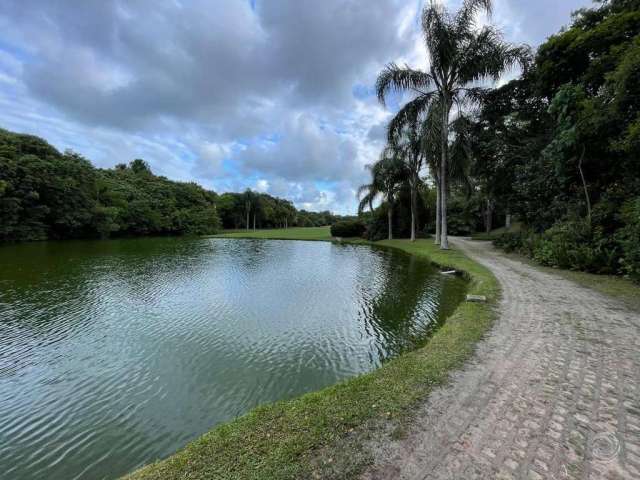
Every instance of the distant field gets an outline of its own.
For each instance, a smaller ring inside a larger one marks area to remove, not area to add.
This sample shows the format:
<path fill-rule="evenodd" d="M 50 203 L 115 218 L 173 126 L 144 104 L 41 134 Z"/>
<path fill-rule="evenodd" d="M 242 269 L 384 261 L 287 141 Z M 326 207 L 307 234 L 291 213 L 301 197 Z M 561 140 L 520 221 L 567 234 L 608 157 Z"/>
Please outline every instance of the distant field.
<path fill-rule="evenodd" d="M 287 239 L 310 240 L 327 240 L 331 239 L 330 226 L 324 226 L 322 227 L 298 227 L 283 229 L 249 230 L 240 230 L 224 231 L 215 237 L 232 238 L 251 238 L 274 239 Z"/>

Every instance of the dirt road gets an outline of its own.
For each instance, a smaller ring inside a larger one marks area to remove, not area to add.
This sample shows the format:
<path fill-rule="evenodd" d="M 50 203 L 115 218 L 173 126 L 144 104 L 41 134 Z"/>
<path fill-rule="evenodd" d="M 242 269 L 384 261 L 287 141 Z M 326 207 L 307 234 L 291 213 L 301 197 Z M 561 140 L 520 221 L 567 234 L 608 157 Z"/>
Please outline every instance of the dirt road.
<path fill-rule="evenodd" d="M 488 243 L 456 239 L 453 244 L 494 272 L 503 289 L 498 320 L 465 369 L 453 375 L 450 384 L 433 392 L 421 409 L 407 436 L 376 448 L 376 463 L 361 477 L 367 480 L 382 479 L 640 479 L 640 314 L 632 312 L 614 300 L 554 275 L 542 272 L 499 253 Z"/>

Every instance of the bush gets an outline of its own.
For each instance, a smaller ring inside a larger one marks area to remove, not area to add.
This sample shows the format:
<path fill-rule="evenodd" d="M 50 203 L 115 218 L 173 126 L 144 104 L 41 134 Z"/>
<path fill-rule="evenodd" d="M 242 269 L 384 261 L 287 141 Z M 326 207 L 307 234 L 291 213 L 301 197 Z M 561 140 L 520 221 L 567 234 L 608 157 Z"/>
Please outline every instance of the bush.
<path fill-rule="evenodd" d="M 619 268 L 620 249 L 610 236 L 604 235 L 600 227 L 591 227 L 583 220 L 574 220 L 556 224 L 544 233 L 533 251 L 533 258 L 541 264 L 549 266 L 575 270 L 581 270 L 596 273 L 615 273 Z"/>
<path fill-rule="evenodd" d="M 370 241 L 374 241 L 383 240 L 388 238 L 388 221 L 386 208 L 378 208 L 373 213 L 366 224 L 365 238 Z M 394 235 L 397 235 L 397 229 L 394 224 Z"/>
<path fill-rule="evenodd" d="M 620 244 L 623 251 L 623 255 L 620 262 L 623 272 L 636 282 L 640 282 L 640 196 L 636 199 L 629 201 L 623 206 L 622 213 L 622 217 L 626 224 L 624 227 L 617 232 L 616 237 Z"/>
<path fill-rule="evenodd" d="M 515 233 L 505 233 L 500 235 L 493 240 L 493 244 L 507 252 L 514 252 L 525 253 L 523 250 L 524 242 L 525 238 L 525 234 L 519 232 Z"/>
<path fill-rule="evenodd" d="M 613 239 L 611 235 L 604 234 L 601 227 L 591 227 L 582 219 L 560 222 L 541 234 L 526 231 L 515 233 L 505 233 L 493 241 L 495 245 L 508 252 L 517 252 L 532 258 L 538 263 L 546 266 L 597 273 L 615 273 L 619 271 L 621 252 L 620 244 Z"/>
<path fill-rule="evenodd" d="M 366 228 L 364 223 L 360 220 L 348 220 L 346 221 L 341 221 L 337 222 L 331 226 L 331 235 L 334 237 L 362 237 L 365 232 Z"/>

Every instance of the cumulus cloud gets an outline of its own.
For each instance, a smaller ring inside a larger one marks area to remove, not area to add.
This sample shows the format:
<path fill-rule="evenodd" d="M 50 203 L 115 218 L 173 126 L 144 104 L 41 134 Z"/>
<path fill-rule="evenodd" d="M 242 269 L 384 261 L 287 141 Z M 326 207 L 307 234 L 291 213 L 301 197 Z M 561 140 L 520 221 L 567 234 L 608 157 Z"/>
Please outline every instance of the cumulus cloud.
<path fill-rule="evenodd" d="M 259 141 L 243 150 L 236 158 L 243 170 L 248 173 L 263 172 L 294 180 L 309 180 L 332 181 L 344 178 L 352 178 L 360 174 L 362 164 L 358 163 L 358 148 L 352 135 L 338 134 L 329 127 L 324 127 L 308 114 L 298 114 L 288 120 L 277 140 Z"/>
<path fill-rule="evenodd" d="M 21 0 L 5 0 L 0 3 L 0 126 L 43 136 L 62 149 L 71 148 L 91 158 L 98 166 L 109 166 L 138 157 L 145 158 L 157 172 L 179 180 L 193 180 L 220 191 L 252 188 L 289 198 L 302 207 L 352 212 L 355 208 L 355 188 L 366 179 L 365 164 L 374 162 L 383 144 L 385 123 L 390 113 L 378 105 L 371 91 L 377 73 L 389 60 L 426 67 L 418 17 L 421 0 L 324 0 L 320 3 L 295 0 L 195 0 L 183 1 L 123 0 L 67 1 L 32 0 L 27 7 Z M 496 0 L 495 18 L 510 39 L 538 43 L 568 21 L 570 11 L 589 4 L 589 0 L 522 2 L 515 0 Z M 460 0 L 446 2 L 455 7 Z"/>

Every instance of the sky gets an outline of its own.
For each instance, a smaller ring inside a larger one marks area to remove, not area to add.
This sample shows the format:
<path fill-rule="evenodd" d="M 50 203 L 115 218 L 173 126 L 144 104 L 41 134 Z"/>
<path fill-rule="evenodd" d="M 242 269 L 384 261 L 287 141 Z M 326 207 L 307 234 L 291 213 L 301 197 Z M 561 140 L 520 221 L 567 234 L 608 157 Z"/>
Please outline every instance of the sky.
<path fill-rule="evenodd" d="M 41 136 L 61 150 L 71 149 L 104 168 L 143 157 L 155 173 L 180 181 L 194 181 L 217 192 L 255 190 L 292 200 L 298 208 L 347 214 L 356 212 L 356 188 L 369 179 L 365 166 L 374 162 L 383 146 L 386 123 L 394 111 L 379 104 L 372 89 L 377 75 L 389 61 L 426 69 L 427 63 L 419 26 L 420 0 L 28 0 L 1 0 L 0 5 L 0 128 Z M 592 5 L 591 0 L 495 0 L 491 22 L 500 28 L 508 41 L 536 46 L 569 22 L 572 10 Z M 455 9 L 461 0 L 446 0 Z"/>

